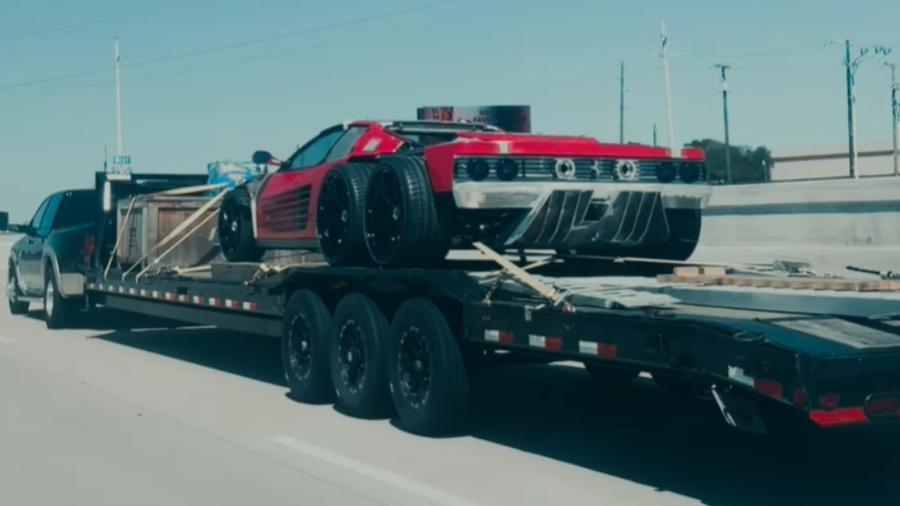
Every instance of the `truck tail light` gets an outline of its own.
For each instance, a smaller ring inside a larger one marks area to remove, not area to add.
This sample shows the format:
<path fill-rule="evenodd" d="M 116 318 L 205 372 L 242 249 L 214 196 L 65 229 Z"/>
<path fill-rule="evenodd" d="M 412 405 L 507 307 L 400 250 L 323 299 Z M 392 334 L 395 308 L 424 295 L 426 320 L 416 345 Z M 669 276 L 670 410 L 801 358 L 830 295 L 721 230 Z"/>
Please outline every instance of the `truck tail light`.
<path fill-rule="evenodd" d="M 89 235 L 84 238 L 81 249 L 81 256 L 83 265 L 88 266 L 91 264 L 91 259 L 96 249 L 96 241 L 94 235 Z"/>

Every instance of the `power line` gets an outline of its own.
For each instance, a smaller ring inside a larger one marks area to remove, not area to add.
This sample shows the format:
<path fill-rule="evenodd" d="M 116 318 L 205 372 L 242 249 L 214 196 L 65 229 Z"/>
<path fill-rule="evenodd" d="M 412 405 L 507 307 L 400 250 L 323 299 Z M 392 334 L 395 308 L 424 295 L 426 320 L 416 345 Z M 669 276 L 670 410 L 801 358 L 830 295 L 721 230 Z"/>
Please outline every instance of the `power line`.
<path fill-rule="evenodd" d="M 338 22 L 246 40 L 158 57 L 146 60 L 122 64 L 122 67 L 135 67 L 151 65 L 223 52 L 260 44 L 298 37 L 331 30 L 369 23 L 383 19 L 405 15 L 461 1 L 462 0 L 441 0 L 416 6 L 352 19 L 346 21 Z M 101 74 L 109 72 L 108 68 L 97 69 L 58 75 L 25 81 L 0 85 L 0 90 L 8 90 Z"/>

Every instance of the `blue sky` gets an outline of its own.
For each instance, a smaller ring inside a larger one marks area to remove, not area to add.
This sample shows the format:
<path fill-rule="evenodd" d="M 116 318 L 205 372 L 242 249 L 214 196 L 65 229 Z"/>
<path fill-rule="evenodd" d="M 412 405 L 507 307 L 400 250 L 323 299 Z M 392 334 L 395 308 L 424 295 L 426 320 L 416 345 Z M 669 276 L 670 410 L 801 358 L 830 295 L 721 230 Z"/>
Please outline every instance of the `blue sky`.
<path fill-rule="evenodd" d="M 420 104 L 531 104 L 534 130 L 549 133 L 587 134 L 611 141 L 617 139 L 617 76 L 619 60 L 626 60 L 626 139 L 649 143 L 654 121 L 660 125 L 660 140 L 665 138 L 663 88 L 658 53 L 659 24 L 665 18 L 669 29 L 676 140 L 722 136 L 720 88 L 712 63 L 730 63 L 732 142 L 775 147 L 842 146 L 847 134 L 841 47 L 825 45 L 826 40 L 850 38 L 862 43 L 894 46 L 900 62 L 900 1 L 743 1 L 457 0 L 308 1 L 290 0 L 220 1 L 0 0 L 0 209 L 10 210 L 13 219 L 25 220 L 44 194 L 63 187 L 89 186 L 102 161 L 104 145 L 114 150 L 115 140 L 111 54 L 113 37 L 121 37 L 126 151 L 134 156 L 136 171 L 203 171 L 207 161 L 223 158 L 245 159 L 258 147 L 284 155 L 324 127 L 346 119 L 412 117 Z M 889 72 L 877 58 L 865 61 L 857 77 L 860 143 L 887 142 L 890 134 Z"/>

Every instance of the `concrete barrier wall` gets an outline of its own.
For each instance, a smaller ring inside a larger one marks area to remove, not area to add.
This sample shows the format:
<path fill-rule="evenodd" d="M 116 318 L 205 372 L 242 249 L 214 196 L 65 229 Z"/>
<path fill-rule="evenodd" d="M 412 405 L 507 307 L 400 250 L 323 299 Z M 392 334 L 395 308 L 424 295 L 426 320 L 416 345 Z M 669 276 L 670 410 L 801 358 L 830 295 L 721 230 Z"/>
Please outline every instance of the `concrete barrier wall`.
<path fill-rule="evenodd" d="M 775 183 L 716 187 L 705 213 L 701 243 L 707 246 L 766 245 L 869 246 L 900 246 L 900 178 L 886 177 L 855 180 L 839 180 Z"/>

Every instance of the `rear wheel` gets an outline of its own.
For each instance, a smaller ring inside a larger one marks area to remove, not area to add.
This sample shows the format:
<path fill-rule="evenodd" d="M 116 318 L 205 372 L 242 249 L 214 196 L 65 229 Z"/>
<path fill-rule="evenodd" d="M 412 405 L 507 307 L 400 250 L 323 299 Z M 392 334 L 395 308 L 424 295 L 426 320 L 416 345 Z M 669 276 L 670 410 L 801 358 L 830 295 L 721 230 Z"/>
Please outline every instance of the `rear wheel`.
<path fill-rule="evenodd" d="M 76 301 L 63 298 L 60 292 L 55 278 L 51 273 L 47 278 L 45 282 L 44 301 L 44 317 L 47 328 L 52 329 L 57 329 L 64 328 L 70 324 L 77 310 Z"/>
<path fill-rule="evenodd" d="M 366 194 L 366 211 L 364 226 L 366 247 L 375 263 L 384 266 L 422 265 L 432 262 L 443 250 L 440 224 L 425 164 L 419 157 L 399 156 L 386 159 L 373 170 Z"/>
<path fill-rule="evenodd" d="M 357 292 L 344 297 L 338 305 L 335 314 L 336 334 L 331 346 L 331 373 L 337 397 L 336 404 L 340 410 L 353 416 L 370 418 L 387 415 L 390 404 L 390 396 L 388 386 L 385 344 L 389 331 L 389 326 L 386 318 L 371 298 Z"/>
<path fill-rule="evenodd" d="M 334 337 L 334 325 L 330 314 L 321 299 L 315 294 L 307 290 L 299 290 L 291 296 L 286 307 L 283 323 L 282 344 L 282 360 L 286 381 L 290 390 L 291 397 L 303 402 L 318 403 L 330 401 L 334 397 L 329 368 L 329 343 Z"/>
<path fill-rule="evenodd" d="M 358 164 L 347 164 L 328 173 L 325 177 L 319 194 L 317 208 L 317 233 L 319 245 L 326 260 L 332 265 L 348 265 L 369 263 L 369 257 L 365 246 L 364 227 L 366 190 L 371 170 L 369 166 Z"/>
<path fill-rule="evenodd" d="M 265 251 L 257 247 L 253 234 L 252 215 L 250 207 L 251 203 L 249 195 L 245 189 L 239 188 L 226 193 L 220 208 L 218 220 L 218 231 L 219 241 L 223 254 L 227 260 L 234 262 L 248 261 L 252 262 L 259 261 Z"/>
<path fill-rule="evenodd" d="M 427 299 L 417 298 L 404 303 L 397 312 L 391 325 L 388 355 L 388 369 L 392 399 L 402 427 L 411 432 L 432 435 L 446 434 L 457 430 L 465 419 L 469 404 L 469 391 L 468 378 L 460 350 L 446 320 L 436 306 Z"/>
<path fill-rule="evenodd" d="M 28 312 L 30 305 L 27 301 L 22 301 L 16 300 L 20 293 L 14 267 L 14 266 L 10 264 L 8 274 L 8 282 L 7 289 L 9 310 L 12 315 L 20 315 L 25 314 Z"/>

